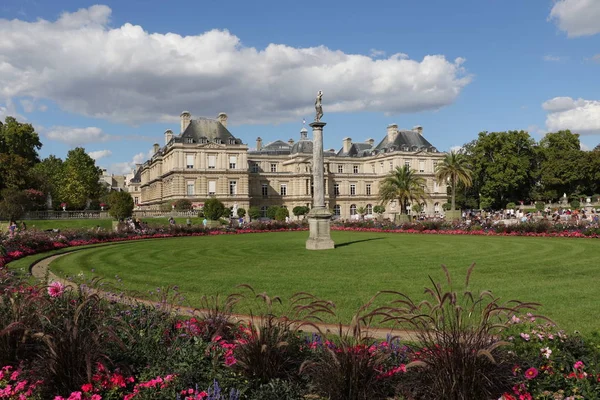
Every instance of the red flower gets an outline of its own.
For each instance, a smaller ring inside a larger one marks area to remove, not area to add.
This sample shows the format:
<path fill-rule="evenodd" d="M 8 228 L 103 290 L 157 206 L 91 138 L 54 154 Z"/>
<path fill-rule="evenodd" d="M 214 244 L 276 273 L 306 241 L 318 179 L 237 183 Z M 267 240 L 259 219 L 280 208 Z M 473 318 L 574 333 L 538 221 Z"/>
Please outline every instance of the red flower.
<path fill-rule="evenodd" d="M 536 378 L 538 375 L 538 371 L 535 367 L 531 367 L 525 371 L 525 378 L 530 380 Z"/>

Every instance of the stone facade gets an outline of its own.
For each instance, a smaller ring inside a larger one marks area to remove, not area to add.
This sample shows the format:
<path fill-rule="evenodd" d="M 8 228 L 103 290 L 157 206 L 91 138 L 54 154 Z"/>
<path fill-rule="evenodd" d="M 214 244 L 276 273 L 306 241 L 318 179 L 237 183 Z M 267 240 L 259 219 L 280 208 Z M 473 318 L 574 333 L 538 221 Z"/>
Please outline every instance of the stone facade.
<path fill-rule="evenodd" d="M 194 120 L 189 112 L 182 112 L 181 117 L 181 131 L 178 136 L 168 129 L 165 133 L 165 146 L 155 144 L 152 158 L 136 168 L 135 174 L 128 184 L 132 196 L 140 198 L 137 205 L 140 209 L 156 209 L 163 203 L 186 198 L 199 207 L 206 198 L 214 196 L 230 207 L 257 207 L 264 211 L 271 205 L 286 206 L 290 211 L 296 206 L 312 206 L 312 143 L 305 128 L 301 129 L 299 141 L 276 141 L 263 146 L 261 138 L 256 139 L 256 149 L 251 149 L 227 130 L 227 115 L 222 113 L 215 119 L 202 118 Z M 400 131 L 396 125 L 389 125 L 384 137 L 377 145 L 372 138 L 360 143 L 353 143 L 351 138 L 344 138 L 340 151 L 328 150 L 324 151 L 324 165 L 325 205 L 336 218 L 358 218 L 358 209 L 365 208 L 367 218 L 372 215 L 372 208 L 379 203 L 378 196 L 379 183 L 393 168 L 407 164 L 426 179 L 428 192 L 431 196 L 424 208 L 425 215 L 434 215 L 442 212 L 442 204 L 447 201 L 446 187 L 436 185 L 434 177 L 435 166 L 444 156 L 423 137 L 421 127 Z M 399 206 L 394 202 L 385 205 L 386 217 L 400 212 Z"/>

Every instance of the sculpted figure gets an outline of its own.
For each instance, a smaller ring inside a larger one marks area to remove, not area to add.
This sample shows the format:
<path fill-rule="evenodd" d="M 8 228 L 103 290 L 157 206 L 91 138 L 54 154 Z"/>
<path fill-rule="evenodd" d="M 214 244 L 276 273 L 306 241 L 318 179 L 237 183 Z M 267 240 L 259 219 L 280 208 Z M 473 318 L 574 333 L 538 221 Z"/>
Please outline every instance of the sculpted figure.
<path fill-rule="evenodd" d="M 323 92 L 320 90 L 317 95 L 315 102 L 315 106 L 316 112 L 315 122 L 320 122 L 320 120 L 323 115 L 322 104 L 322 100 Z"/>

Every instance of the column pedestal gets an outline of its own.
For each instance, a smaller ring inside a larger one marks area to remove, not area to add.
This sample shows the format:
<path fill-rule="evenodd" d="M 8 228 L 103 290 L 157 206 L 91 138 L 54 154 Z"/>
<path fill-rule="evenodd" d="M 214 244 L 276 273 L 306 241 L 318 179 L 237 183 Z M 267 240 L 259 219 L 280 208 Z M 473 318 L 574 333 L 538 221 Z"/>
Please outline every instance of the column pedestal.
<path fill-rule="evenodd" d="M 330 226 L 331 214 L 325 206 L 324 192 L 324 170 L 323 147 L 323 127 L 327 124 L 322 122 L 318 121 L 310 124 L 313 130 L 313 184 L 314 188 L 313 207 L 308 214 L 309 230 L 310 230 L 309 237 L 306 243 L 306 249 L 311 250 L 323 250 L 336 248 L 330 236 Z"/>

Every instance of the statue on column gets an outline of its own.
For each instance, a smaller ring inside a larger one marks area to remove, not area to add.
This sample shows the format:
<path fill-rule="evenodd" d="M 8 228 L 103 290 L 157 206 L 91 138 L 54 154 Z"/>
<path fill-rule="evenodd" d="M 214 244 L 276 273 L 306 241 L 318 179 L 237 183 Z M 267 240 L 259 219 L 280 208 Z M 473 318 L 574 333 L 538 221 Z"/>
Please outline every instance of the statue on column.
<path fill-rule="evenodd" d="M 322 98 L 323 94 L 322 90 L 319 90 L 315 101 L 315 105 L 316 113 L 315 122 L 320 122 L 321 117 L 323 116 L 322 103 Z"/>

